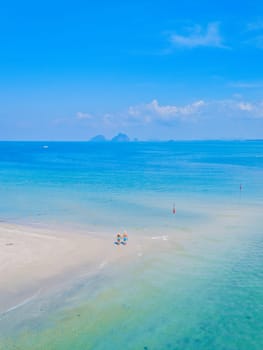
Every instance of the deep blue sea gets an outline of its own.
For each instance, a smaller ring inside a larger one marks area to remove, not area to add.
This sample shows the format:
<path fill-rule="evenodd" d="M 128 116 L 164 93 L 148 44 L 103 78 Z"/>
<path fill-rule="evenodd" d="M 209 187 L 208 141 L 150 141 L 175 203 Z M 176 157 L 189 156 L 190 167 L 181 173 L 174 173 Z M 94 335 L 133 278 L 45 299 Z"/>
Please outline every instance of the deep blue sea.
<path fill-rule="evenodd" d="M 24 311 L 19 310 L 4 319 L 8 341 L 0 330 L 0 349 L 38 350 L 124 350 L 167 350 L 263 350 L 263 227 L 262 220 L 263 198 L 263 141 L 186 141 L 157 143 L 145 142 L 122 143 L 60 142 L 0 142 L 0 221 L 91 232 L 95 235 L 112 235 L 116 232 L 124 229 L 129 232 L 129 238 L 142 236 L 152 243 L 157 236 L 158 245 L 146 254 L 143 250 L 131 263 L 105 271 L 100 275 L 82 282 L 63 295 L 55 296 L 53 300 L 43 300 L 26 306 Z M 39 303 L 44 303 L 46 311 L 43 315 L 39 312 Z M 19 319 L 19 327 L 11 326 Z M 171 213 L 174 205 L 176 209 L 176 214 Z"/>

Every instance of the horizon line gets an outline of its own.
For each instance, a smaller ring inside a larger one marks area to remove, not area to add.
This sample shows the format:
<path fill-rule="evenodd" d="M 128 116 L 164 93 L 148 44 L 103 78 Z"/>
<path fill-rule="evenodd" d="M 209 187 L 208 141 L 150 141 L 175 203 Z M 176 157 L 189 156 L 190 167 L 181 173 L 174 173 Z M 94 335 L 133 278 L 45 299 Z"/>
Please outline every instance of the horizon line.
<path fill-rule="evenodd" d="M 0 138 L 0 142 L 52 142 L 57 143 L 61 142 L 88 143 L 115 143 L 113 144 L 120 143 L 144 143 L 157 142 L 161 143 L 166 142 L 181 142 L 202 141 L 263 141 L 263 138 L 206 138 L 202 139 L 164 139 L 166 140 L 159 139 L 153 140 L 155 139 L 143 140 L 138 139 L 136 140 L 132 139 L 128 141 L 112 141 L 112 139 L 107 139 L 103 141 L 81 140 L 67 140 L 69 139 L 61 140 L 54 140 L 42 139 L 38 140 L 18 139 L 11 139 L 1 140 Z"/>

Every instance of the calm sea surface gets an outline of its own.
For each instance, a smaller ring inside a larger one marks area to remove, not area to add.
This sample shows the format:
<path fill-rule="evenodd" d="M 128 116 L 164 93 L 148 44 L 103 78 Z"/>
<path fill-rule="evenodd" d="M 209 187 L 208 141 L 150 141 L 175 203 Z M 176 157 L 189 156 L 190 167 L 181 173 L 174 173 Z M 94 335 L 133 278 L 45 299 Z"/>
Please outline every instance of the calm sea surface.
<path fill-rule="evenodd" d="M 91 231 L 95 235 L 111 235 L 120 230 L 126 229 L 132 237 L 144 237 L 144 242 L 153 242 L 152 237 L 156 238 L 156 247 L 146 253 L 142 246 L 133 261 L 122 266 L 107 267 L 94 277 L 84 279 L 67 289 L 51 296 L 34 301 L 0 318 L 0 349 L 45 350 L 127 349 L 158 350 L 167 349 L 188 350 L 263 350 L 263 226 L 262 222 L 263 196 L 263 141 L 195 141 L 197 142 L 139 143 L 12 142 L 0 142 L 0 220 L 10 222 L 74 230 Z M 176 215 L 172 214 L 173 204 L 176 209 Z"/>

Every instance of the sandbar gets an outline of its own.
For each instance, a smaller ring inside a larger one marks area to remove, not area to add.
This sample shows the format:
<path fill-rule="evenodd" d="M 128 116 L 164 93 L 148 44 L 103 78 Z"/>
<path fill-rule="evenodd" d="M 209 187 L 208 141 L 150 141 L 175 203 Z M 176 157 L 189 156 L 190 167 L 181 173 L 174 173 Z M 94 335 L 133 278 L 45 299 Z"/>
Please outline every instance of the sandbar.
<path fill-rule="evenodd" d="M 110 262 L 122 257 L 127 257 L 133 250 L 132 244 L 121 248 L 114 246 L 114 235 L 110 231 L 108 235 L 97 237 L 87 234 L 81 234 L 77 232 L 60 232 L 48 229 L 0 222 L 0 313 L 4 313 L 22 303 L 61 279 L 72 279 L 82 273 L 94 273 Z"/>

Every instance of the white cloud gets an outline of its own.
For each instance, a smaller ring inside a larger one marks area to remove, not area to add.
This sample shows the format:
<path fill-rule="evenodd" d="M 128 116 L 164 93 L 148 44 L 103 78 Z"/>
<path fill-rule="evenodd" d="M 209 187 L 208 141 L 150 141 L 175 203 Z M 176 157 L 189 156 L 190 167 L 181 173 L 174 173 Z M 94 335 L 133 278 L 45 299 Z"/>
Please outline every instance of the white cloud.
<path fill-rule="evenodd" d="M 263 118 L 263 102 L 261 101 L 247 102 L 249 101 L 238 101 L 235 99 L 228 99 L 226 100 L 217 100 L 211 101 L 206 104 L 210 107 L 206 110 L 208 110 L 209 114 L 213 115 L 216 117 L 220 115 L 229 118 L 236 118 L 234 119 L 242 118 L 251 119 Z"/>
<path fill-rule="evenodd" d="M 175 116 L 182 115 L 188 115 L 196 113 L 200 107 L 201 107 L 205 104 L 202 100 L 194 102 L 194 103 L 183 106 L 169 105 L 165 105 L 163 106 L 159 105 L 158 101 L 154 99 L 151 103 L 146 105 L 146 108 L 150 110 L 163 117 Z"/>
<path fill-rule="evenodd" d="M 158 101 L 155 99 L 150 103 L 145 105 L 145 109 L 154 113 L 155 113 L 160 116 L 163 117 L 175 116 L 177 114 L 179 110 L 177 106 L 173 105 L 165 105 L 163 106 L 159 105 Z"/>
<path fill-rule="evenodd" d="M 76 118 L 80 120 L 85 120 L 89 119 L 89 120 L 93 118 L 94 117 L 90 114 L 89 113 L 77 112 L 76 114 Z"/>
<path fill-rule="evenodd" d="M 205 106 L 205 102 L 203 100 L 199 100 L 189 104 L 181 106 L 173 105 L 160 105 L 158 101 L 155 99 L 149 103 L 136 106 L 130 106 L 128 110 L 128 115 L 135 119 L 138 119 L 147 123 L 157 119 L 165 121 L 179 119 L 187 119 L 191 116 L 193 117 L 197 115 L 202 107 Z"/>
<path fill-rule="evenodd" d="M 254 106 L 251 103 L 241 102 L 237 104 L 237 107 L 242 111 L 250 111 L 254 110 Z"/>
<path fill-rule="evenodd" d="M 184 35 L 176 33 L 171 35 L 170 40 L 173 45 L 179 47 L 189 48 L 202 47 L 210 47 L 225 48 L 227 47 L 223 44 L 223 40 L 219 32 L 219 23 L 209 23 L 206 29 L 203 29 L 200 25 L 196 25 L 192 27 L 187 29 L 187 34 Z"/>
<path fill-rule="evenodd" d="M 117 112 L 112 112 L 100 114 L 93 117 L 86 113 L 78 112 L 77 118 L 84 121 L 80 124 L 85 126 L 85 119 L 90 127 L 101 132 L 104 130 L 110 130 L 117 133 L 120 129 L 129 132 L 129 130 L 149 130 L 161 128 L 179 128 L 183 127 L 187 128 L 204 127 L 214 122 L 216 124 L 225 123 L 226 127 L 237 119 L 245 120 L 249 123 L 256 119 L 263 119 L 263 101 L 254 101 L 247 99 L 242 95 L 237 98 L 232 97 L 228 99 L 204 100 L 200 99 L 186 104 L 162 104 L 155 98 L 150 102 L 136 105 L 132 105 L 125 110 Z M 75 125 L 77 121 L 75 116 Z M 70 119 L 73 123 L 74 119 Z"/>

